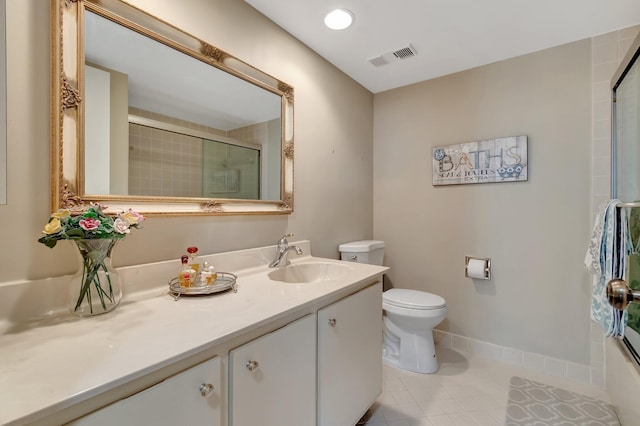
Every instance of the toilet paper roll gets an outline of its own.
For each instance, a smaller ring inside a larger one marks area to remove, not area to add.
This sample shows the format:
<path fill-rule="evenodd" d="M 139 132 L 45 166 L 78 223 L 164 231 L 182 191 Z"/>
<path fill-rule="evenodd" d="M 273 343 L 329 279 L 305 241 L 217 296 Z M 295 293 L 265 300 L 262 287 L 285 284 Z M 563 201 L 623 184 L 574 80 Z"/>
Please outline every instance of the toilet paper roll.
<path fill-rule="evenodd" d="M 469 278 L 480 279 L 486 279 L 486 271 L 487 265 L 486 260 L 482 259 L 470 259 L 467 266 L 467 275 Z"/>

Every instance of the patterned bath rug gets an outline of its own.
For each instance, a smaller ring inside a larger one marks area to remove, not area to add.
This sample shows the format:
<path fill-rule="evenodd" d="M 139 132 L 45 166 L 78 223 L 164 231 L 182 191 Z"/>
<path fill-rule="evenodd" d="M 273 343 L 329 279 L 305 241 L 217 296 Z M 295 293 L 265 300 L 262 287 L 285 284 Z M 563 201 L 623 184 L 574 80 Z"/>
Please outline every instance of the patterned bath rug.
<path fill-rule="evenodd" d="M 612 405 L 600 400 L 520 377 L 514 376 L 510 381 L 509 399 L 506 414 L 505 426 L 620 426 L 620 423 Z"/>

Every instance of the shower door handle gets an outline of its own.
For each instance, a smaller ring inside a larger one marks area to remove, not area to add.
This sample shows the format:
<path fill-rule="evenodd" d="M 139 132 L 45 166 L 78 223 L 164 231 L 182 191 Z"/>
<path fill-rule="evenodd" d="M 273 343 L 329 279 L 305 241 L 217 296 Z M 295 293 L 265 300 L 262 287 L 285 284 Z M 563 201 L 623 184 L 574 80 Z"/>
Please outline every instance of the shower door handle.
<path fill-rule="evenodd" d="M 607 284 L 607 298 L 612 307 L 618 310 L 625 310 L 630 303 L 640 303 L 640 291 L 633 291 L 623 279 L 612 279 Z"/>

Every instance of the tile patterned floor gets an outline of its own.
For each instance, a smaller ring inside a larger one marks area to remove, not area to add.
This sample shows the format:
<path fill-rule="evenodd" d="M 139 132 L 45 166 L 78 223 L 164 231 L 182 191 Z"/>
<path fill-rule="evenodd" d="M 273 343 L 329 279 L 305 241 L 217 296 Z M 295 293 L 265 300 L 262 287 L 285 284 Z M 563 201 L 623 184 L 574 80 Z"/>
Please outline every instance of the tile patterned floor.
<path fill-rule="evenodd" d="M 512 376 L 519 376 L 603 400 L 608 402 L 608 397 L 603 389 L 555 377 L 518 367 L 500 363 L 450 349 L 437 347 L 440 370 L 434 374 L 416 374 L 384 365 L 383 374 L 383 392 L 358 425 L 377 426 L 498 426 L 504 425 L 509 388 L 509 381 Z"/>

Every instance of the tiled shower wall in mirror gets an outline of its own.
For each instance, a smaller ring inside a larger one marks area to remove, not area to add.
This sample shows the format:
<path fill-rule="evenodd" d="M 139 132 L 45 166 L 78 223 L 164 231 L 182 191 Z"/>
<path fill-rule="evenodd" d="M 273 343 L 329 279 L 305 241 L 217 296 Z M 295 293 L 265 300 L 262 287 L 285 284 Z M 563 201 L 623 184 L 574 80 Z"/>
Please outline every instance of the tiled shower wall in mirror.
<path fill-rule="evenodd" d="M 247 199 L 260 199 L 260 151 L 254 149 L 213 141 L 175 132 L 152 128 L 137 124 L 129 123 L 129 194 L 134 195 Z M 149 118 L 185 128 L 233 138 L 241 142 L 262 145 L 267 139 L 267 122 L 225 131 L 130 107 L 130 114 L 145 118 Z"/>

